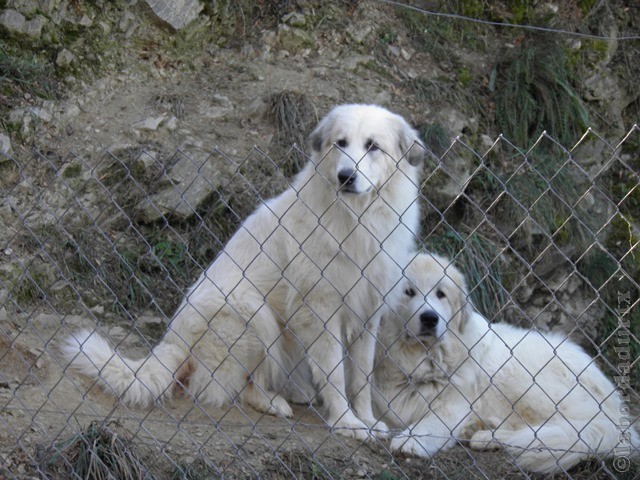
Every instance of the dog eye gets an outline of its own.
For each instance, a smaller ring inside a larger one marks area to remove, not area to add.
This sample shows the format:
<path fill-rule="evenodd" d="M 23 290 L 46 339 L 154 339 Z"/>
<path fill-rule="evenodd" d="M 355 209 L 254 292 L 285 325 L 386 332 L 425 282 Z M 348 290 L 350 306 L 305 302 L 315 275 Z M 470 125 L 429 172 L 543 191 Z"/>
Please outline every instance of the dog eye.
<path fill-rule="evenodd" d="M 405 294 L 410 297 L 414 297 L 416 294 L 416 292 L 414 288 L 409 287 L 404 290 L 404 294 Z"/>
<path fill-rule="evenodd" d="M 365 144 L 365 149 L 369 151 L 374 151 L 379 150 L 379 146 L 372 140 L 368 140 Z"/>
<path fill-rule="evenodd" d="M 436 293 L 436 297 L 439 299 L 445 298 L 446 295 L 445 294 L 442 290 L 437 290 Z"/>
<path fill-rule="evenodd" d="M 348 141 L 347 143 L 346 139 L 339 139 L 336 143 L 338 147 L 342 148 L 346 148 L 348 145 Z"/>

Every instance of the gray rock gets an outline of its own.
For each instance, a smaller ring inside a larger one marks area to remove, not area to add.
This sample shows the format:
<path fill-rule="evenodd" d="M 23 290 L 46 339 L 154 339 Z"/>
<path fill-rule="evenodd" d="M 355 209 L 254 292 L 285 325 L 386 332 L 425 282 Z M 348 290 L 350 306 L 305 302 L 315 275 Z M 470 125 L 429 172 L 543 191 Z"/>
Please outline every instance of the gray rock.
<path fill-rule="evenodd" d="M 81 109 L 76 105 L 75 104 L 71 104 L 66 107 L 63 111 L 61 115 L 61 118 L 66 121 L 67 121 L 71 120 L 75 118 L 81 113 Z"/>
<path fill-rule="evenodd" d="M 315 43 L 314 37 L 306 31 L 298 28 L 294 28 L 283 24 L 278 26 L 278 43 L 281 48 L 293 54 L 305 48 L 313 47 Z"/>
<path fill-rule="evenodd" d="M 178 126 L 178 121 L 177 117 L 173 116 L 171 116 L 167 121 L 165 124 L 166 129 L 172 132 L 176 130 Z"/>
<path fill-rule="evenodd" d="M 388 49 L 391 54 L 396 57 L 397 57 L 400 55 L 400 51 L 399 47 L 392 45 L 388 45 Z"/>
<path fill-rule="evenodd" d="M 0 204 L 0 221 L 7 225 L 14 224 L 16 217 L 10 205 L 9 206 L 8 196 L 3 204 Z M 7 290 L 0 290 L 0 305 L 6 302 L 2 298 L 2 294 Z M 7 157 L 0 155 L 0 163 L 4 161 L 8 161 L 10 157 Z M 3 251 L 5 252 L 0 252 L 0 256 L 3 253 L 7 256 L 7 248 Z"/>
<path fill-rule="evenodd" d="M 58 54 L 55 61 L 57 66 L 61 68 L 67 67 L 75 62 L 75 57 L 70 51 L 66 49 L 62 49 Z"/>
<path fill-rule="evenodd" d="M 39 5 L 37 0 L 8 0 L 6 4 L 8 8 L 14 9 L 27 16 L 31 16 L 37 12 Z"/>
<path fill-rule="evenodd" d="M 374 26 L 369 24 L 361 26 L 355 26 L 352 28 L 347 29 L 347 34 L 357 43 L 362 44 L 371 34 L 374 30 Z"/>
<path fill-rule="evenodd" d="M 101 29 L 102 29 L 103 33 L 108 34 L 111 32 L 111 27 L 108 22 L 104 21 L 99 21 L 98 24 Z"/>
<path fill-rule="evenodd" d="M 611 70 L 607 68 L 584 80 L 584 84 L 589 95 L 587 98 L 601 102 L 607 106 L 621 134 L 625 132 L 625 123 L 622 116 L 623 111 L 631 102 L 635 100 L 635 95 L 629 93 L 627 89 L 621 85 L 617 77 Z"/>
<path fill-rule="evenodd" d="M 120 326 L 115 326 L 111 328 L 110 327 L 108 334 L 111 339 L 115 342 L 118 343 L 125 339 L 129 334 L 130 332 L 122 327 Z"/>
<path fill-rule="evenodd" d="M 61 324 L 63 320 L 63 316 L 58 314 L 51 314 L 43 313 L 35 316 L 29 322 L 37 331 L 42 332 L 51 331 L 59 329 Z"/>
<path fill-rule="evenodd" d="M 39 3 L 40 11 L 46 14 L 49 14 L 57 10 L 60 3 L 60 0 L 39 0 L 38 3 Z"/>
<path fill-rule="evenodd" d="M 24 33 L 32 38 L 40 38 L 42 30 L 47 21 L 45 17 L 39 15 L 26 22 L 24 26 Z"/>
<path fill-rule="evenodd" d="M 483 148 L 484 149 L 490 149 L 493 146 L 496 141 L 496 139 L 486 134 L 481 134 L 480 137 L 480 143 Z M 484 153 L 483 149 L 482 151 L 478 152 L 479 153 Z"/>
<path fill-rule="evenodd" d="M 134 161 L 135 168 L 139 169 L 143 171 L 147 171 L 156 164 L 157 160 L 157 153 L 153 151 L 144 150 L 140 154 Z"/>
<path fill-rule="evenodd" d="M 158 20 L 163 24 L 168 26 L 174 30 L 180 30 L 197 18 L 204 6 L 196 0 L 145 0 L 143 3 L 152 14 L 154 18 Z"/>
<path fill-rule="evenodd" d="M 79 25 L 87 28 L 92 26 L 93 22 L 87 15 L 84 15 L 76 22 L 78 26 Z"/>
<path fill-rule="evenodd" d="M 306 24 L 306 20 L 305 16 L 301 13 L 297 12 L 291 12 L 285 15 L 282 19 L 283 23 L 287 24 L 293 27 L 302 27 Z"/>
<path fill-rule="evenodd" d="M 369 55 L 364 55 L 354 54 L 356 55 L 345 56 L 343 61 L 342 66 L 346 71 L 354 71 L 362 65 L 366 65 L 375 62 L 375 58 Z"/>
<path fill-rule="evenodd" d="M 184 155 L 177 162 L 168 173 L 168 185 L 157 193 L 143 200 L 136 208 L 136 215 L 142 222 L 152 222 L 164 216 L 173 216 L 183 220 L 191 217 L 203 201 L 210 196 L 215 189 L 219 186 L 224 174 L 223 168 L 217 163 L 213 157 L 209 157 L 203 162 Z"/>
<path fill-rule="evenodd" d="M 445 107 L 438 112 L 437 115 L 439 121 L 446 130 L 451 133 L 453 137 L 459 136 L 463 136 L 463 130 L 467 129 L 472 132 L 477 131 L 478 123 L 478 119 L 474 117 L 470 117 L 466 114 L 458 110 L 451 107 Z"/>
<path fill-rule="evenodd" d="M 118 29 L 123 32 L 130 32 L 135 29 L 136 21 L 135 15 L 128 11 L 125 11 L 122 15 L 118 23 Z"/>
<path fill-rule="evenodd" d="M 9 33 L 18 34 L 24 34 L 26 20 L 24 16 L 20 12 L 11 9 L 7 9 L 0 13 L 0 30 L 5 30 Z"/>
<path fill-rule="evenodd" d="M 400 54 L 404 60 L 408 61 L 411 60 L 411 59 L 415 53 L 415 51 L 413 49 L 409 48 L 406 49 L 401 47 Z"/>
<path fill-rule="evenodd" d="M 31 140 L 34 132 L 32 122 L 32 115 L 25 115 L 22 119 L 20 126 L 19 133 L 21 139 L 26 142 Z"/>
<path fill-rule="evenodd" d="M 136 320 L 136 324 L 140 332 L 145 336 L 149 338 L 158 338 L 162 336 L 165 331 L 167 327 L 167 320 L 161 317 L 150 315 L 140 315 Z"/>
<path fill-rule="evenodd" d="M 155 117 L 149 117 L 133 125 L 133 128 L 137 130 L 148 131 L 155 131 L 159 128 L 162 123 L 167 117 L 163 114 Z"/>
<path fill-rule="evenodd" d="M 11 151 L 11 142 L 9 136 L 8 136 L 2 132 L 0 132 L 0 155 L 9 154 Z M 0 158 L 0 162 L 2 162 L 2 158 Z"/>
<path fill-rule="evenodd" d="M 233 110 L 233 106 L 230 101 L 228 97 L 218 94 L 214 94 L 212 98 L 213 102 L 213 105 L 204 104 L 200 107 L 200 111 L 203 116 L 208 119 L 217 119 L 221 118 L 225 116 Z"/>
<path fill-rule="evenodd" d="M 64 280 L 58 280 L 49 288 L 49 296 L 53 298 L 58 309 L 67 311 L 77 304 L 78 300 L 78 294 L 71 284 Z"/>
<path fill-rule="evenodd" d="M 144 326 L 151 326 L 151 328 L 159 327 L 164 328 L 168 322 L 166 318 L 155 315 L 149 314 L 142 314 L 136 318 L 136 324 L 141 327 Z"/>
<path fill-rule="evenodd" d="M 467 183 L 471 177 L 471 163 L 469 158 L 464 158 L 460 156 L 451 155 L 444 158 L 442 162 L 443 173 L 445 171 L 444 181 L 438 191 L 443 206 L 451 204 L 463 191 Z"/>
<path fill-rule="evenodd" d="M 30 109 L 31 115 L 36 118 L 43 122 L 48 123 L 52 121 L 53 117 L 52 113 L 48 109 L 44 107 L 34 107 Z"/>

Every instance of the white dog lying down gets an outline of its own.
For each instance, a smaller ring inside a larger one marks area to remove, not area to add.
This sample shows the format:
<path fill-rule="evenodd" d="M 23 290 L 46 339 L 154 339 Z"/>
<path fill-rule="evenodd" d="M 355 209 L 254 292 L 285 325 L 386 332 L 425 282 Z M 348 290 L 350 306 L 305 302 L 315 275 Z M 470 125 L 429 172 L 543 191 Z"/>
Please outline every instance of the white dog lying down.
<path fill-rule="evenodd" d="M 130 360 L 115 352 L 103 338 L 89 331 L 78 332 L 63 344 L 63 353 L 74 368 L 98 380 L 105 389 L 129 404 L 145 406 L 170 395 L 177 384 L 200 402 L 218 406 L 240 400 L 261 411 L 291 416 L 293 411 L 281 393 L 289 376 L 307 358 L 314 385 L 327 411 L 325 422 L 344 435 L 365 439 L 371 438 L 372 429 L 384 437 L 389 429 L 372 415 L 370 377 L 383 298 L 391 292 L 414 246 L 419 219 L 418 201 L 419 167 L 424 151 L 416 133 L 402 117 L 374 105 L 345 105 L 334 108 L 311 134 L 312 157 L 289 189 L 264 204 L 246 219 L 216 259 L 191 288 L 174 317 L 165 336 L 146 359 Z"/>
<path fill-rule="evenodd" d="M 621 431 L 615 422 L 621 415 L 621 399 L 614 386 L 598 368 L 594 360 L 562 334 L 537 332 L 503 324 L 489 324 L 484 317 L 473 311 L 467 297 L 465 279 L 450 261 L 436 255 L 419 254 L 405 271 L 406 279 L 401 285 L 404 297 L 393 313 L 383 318 L 376 355 L 374 401 L 382 419 L 389 424 L 405 430 L 391 441 L 391 449 L 419 456 L 431 456 L 440 450 L 451 448 L 457 439 L 469 438 L 471 448 L 504 447 L 521 468 L 537 472 L 552 472 L 567 469 L 590 456 L 612 454 L 617 447 L 637 448 L 640 443 L 637 432 L 632 429 Z"/>

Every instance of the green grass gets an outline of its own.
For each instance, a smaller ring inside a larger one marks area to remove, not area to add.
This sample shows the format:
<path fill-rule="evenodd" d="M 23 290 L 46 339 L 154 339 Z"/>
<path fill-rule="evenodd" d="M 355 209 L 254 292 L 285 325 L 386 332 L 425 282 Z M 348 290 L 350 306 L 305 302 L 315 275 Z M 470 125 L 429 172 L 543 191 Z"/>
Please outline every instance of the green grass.
<path fill-rule="evenodd" d="M 493 319 L 504 305 L 506 300 L 504 290 L 502 286 L 502 269 L 493 242 L 478 232 L 469 232 L 462 226 L 459 231 L 443 223 L 442 223 L 428 235 L 424 242 L 425 250 L 436 252 L 454 260 L 456 264 L 464 273 L 472 302 L 489 320 Z"/>
<path fill-rule="evenodd" d="M 17 305 L 26 310 L 29 310 L 43 298 L 45 297 L 49 282 L 33 267 L 18 278 L 11 291 L 12 296 Z"/>
<path fill-rule="evenodd" d="M 447 149 L 451 144 L 451 139 L 446 129 L 436 122 L 434 123 L 427 124 L 418 128 L 419 134 L 425 145 L 427 147 L 438 157 L 442 156 Z"/>
<path fill-rule="evenodd" d="M 434 56 L 437 61 L 450 63 L 457 62 L 456 56 L 452 54 L 451 48 L 455 45 L 464 45 L 468 48 L 482 51 L 486 47 L 482 42 L 482 37 L 479 33 L 483 31 L 484 27 L 474 23 L 424 14 L 406 8 L 396 7 L 394 11 L 396 16 L 403 25 L 415 45 Z M 447 4 L 443 4 L 442 7 L 446 13 L 459 13 L 455 6 L 451 7 Z"/>
<path fill-rule="evenodd" d="M 578 257 L 594 240 L 594 234 L 601 228 L 602 216 L 595 215 L 583 197 L 590 187 L 590 181 L 570 159 L 570 154 L 550 140 L 544 139 L 528 152 L 522 152 L 503 141 L 482 159 L 482 165 L 471 178 L 466 192 L 491 222 L 527 260 L 534 261 L 539 253 L 552 243 L 561 248 L 569 247 Z"/>
<path fill-rule="evenodd" d="M 18 48 L 9 45 L 0 39 L 0 127 L 9 132 L 15 127 L 7 124 L 8 113 L 11 109 L 22 104 L 25 94 L 46 99 L 53 99 L 58 95 L 59 87 L 54 67 L 49 59 L 27 48 Z"/>
<path fill-rule="evenodd" d="M 17 51 L 4 42 L 0 40 L 0 85 L 1 93 L 9 95 L 17 90 L 22 91 L 28 91 L 40 97 L 50 99 L 54 97 L 57 85 L 55 80 L 54 67 L 50 62 L 27 49 Z"/>
<path fill-rule="evenodd" d="M 589 126 L 589 114 L 576 89 L 576 74 L 571 68 L 565 47 L 558 42 L 553 42 L 534 35 L 526 37 L 517 49 L 514 56 L 498 64 L 496 68 L 494 91 L 496 123 L 499 129 L 509 140 L 522 149 L 528 149 L 545 130 L 567 148 L 571 148 Z"/>

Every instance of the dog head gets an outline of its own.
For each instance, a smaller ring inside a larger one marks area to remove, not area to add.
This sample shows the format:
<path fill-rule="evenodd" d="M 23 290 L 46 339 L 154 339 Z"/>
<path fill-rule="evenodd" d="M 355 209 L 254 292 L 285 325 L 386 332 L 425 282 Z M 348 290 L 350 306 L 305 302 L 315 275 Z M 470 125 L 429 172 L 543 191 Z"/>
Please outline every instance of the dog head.
<path fill-rule="evenodd" d="M 402 319 L 404 326 L 404 334 L 407 341 L 416 341 L 427 345 L 431 345 L 442 339 L 449 333 L 458 334 L 462 332 L 472 310 L 468 297 L 466 283 L 464 276 L 448 259 L 432 254 L 418 254 L 405 270 L 405 277 L 399 286 L 401 288 L 399 305 L 395 309 L 398 316 Z"/>
<path fill-rule="evenodd" d="M 341 194 L 350 195 L 359 195 L 379 190 L 396 169 L 415 168 L 420 164 L 424 153 L 424 148 L 420 142 L 417 134 L 403 118 L 379 106 L 351 104 L 334 107 L 310 135 L 310 142 L 317 171 Z"/>

